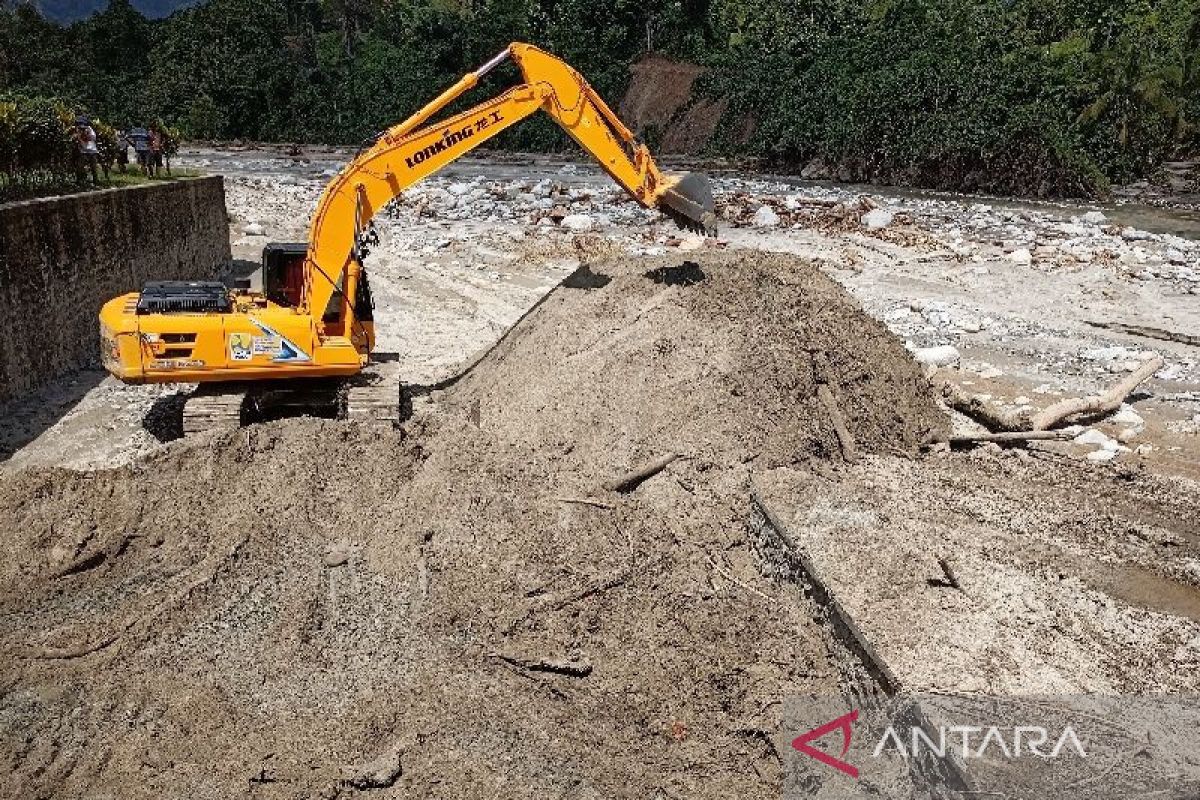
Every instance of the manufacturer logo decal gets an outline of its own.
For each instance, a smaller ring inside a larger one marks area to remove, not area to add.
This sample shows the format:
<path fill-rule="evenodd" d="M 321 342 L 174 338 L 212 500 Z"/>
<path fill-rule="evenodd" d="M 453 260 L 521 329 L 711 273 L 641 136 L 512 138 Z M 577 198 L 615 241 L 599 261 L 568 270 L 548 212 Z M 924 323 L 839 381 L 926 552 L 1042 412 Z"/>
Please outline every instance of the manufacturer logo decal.
<path fill-rule="evenodd" d="M 231 361 L 248 361 L 252 359 L 252 344 L 250 334 L 244 333 L 231 333 L 229 340 L 229 348 Z"/>
<path fill-rule="evenodd" d="M 276 346 L 272 353 L 272 361 L 277 362 L 302 363 L 311 361 L 311 356 L 289 339 L 257 319 L 253 319 L 250 321 L 267 336 L 258 338 L 268 340 L 272 346 Z M 265 342 L 258 347 L 265 349 Z"/>

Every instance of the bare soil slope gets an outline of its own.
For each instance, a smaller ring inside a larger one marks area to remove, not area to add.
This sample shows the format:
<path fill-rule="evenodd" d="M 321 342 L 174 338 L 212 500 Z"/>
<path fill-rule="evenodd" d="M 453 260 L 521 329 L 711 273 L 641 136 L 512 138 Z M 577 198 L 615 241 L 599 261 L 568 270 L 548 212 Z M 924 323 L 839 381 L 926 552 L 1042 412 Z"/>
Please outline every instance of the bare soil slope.
<path fill-rule="evenodd" d="M 0 523 L 7 532 L 9 556 L 0 567 L 0 793 L 7 797 L 333 797 L 368 792 L 380 797 L 765 797 L 777 794 L 781 767 L 765 734 L 778 728 L 776 700 L 798 691 L 835 691 L 839 678 L 809 603 L 795 587 L 763 578 L 748 526 L 751 469 L 822 461 L 838 450 L 825 410 L 814 400 L 811 350 L 824 350 L 848 424 L 864 451 L 909 451 L 944 422 L 901 344 L 812 266 L 792 258 L 746 255 L 642 263 L 596 264 L 553 293 L 466 376 L 399 432 L 320 421 L 289 421 L 184 441 L 132 467 L 100 472 L 29 471 L 0 479 Z M 602 491 L 603 480 L 668 451 L 684 456 L 629 495 Z"/>

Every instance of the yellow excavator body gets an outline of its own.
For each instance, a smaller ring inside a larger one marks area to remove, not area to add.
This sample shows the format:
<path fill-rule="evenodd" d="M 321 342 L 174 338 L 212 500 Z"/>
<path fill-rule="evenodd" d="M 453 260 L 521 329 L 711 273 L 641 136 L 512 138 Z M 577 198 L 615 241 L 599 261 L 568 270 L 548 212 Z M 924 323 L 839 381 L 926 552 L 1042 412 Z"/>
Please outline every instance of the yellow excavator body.
<path fill-rule="evenodd" d="M 268 245 L 263 256 L 263 290 L 228 289 L 218 282 L 158 282 L 105 303 L 99 315 L 103 363 L 109 372 L 126 383 L 177 382 L 194 383 L 354 376 L 369 364 L 374 341 L 373 316 L 364 257 L 375 240 L 371 219 L 400 192 L 540 109 L 546 112 L 642 206 L 662 209 L 690 228 L 711 233 L 716 226 L 711 193 L 704 177 L 662 174 L 647 151 L 579 74 L 559 59 L 528 44 L 513 43 L 481 68 L 468 74 L 408 119 L 386 131 L 343 168 L 324 189 L 304 245 Z M 487 72 L 510 58 L 522 71 L 524 82 L 468 110 L 430 124 L 429 119 L 475 85 Z"/>
<path fill-rule="evenodd" d="M 136 308 L 143 295 L 133 292 L 105 303 L 100 314 L 101 354 L 105 369 L 126 383 L 231 381 L 355 375 L 366 365 L 373 342 L 372 324 L 365 324 L 361 340 L 317 334 L 312 318 L 296 309 L 273 303 L 256 294 L 233 295 L 237 301 L 230 312 L 202 310 L 139 314 Z"/>

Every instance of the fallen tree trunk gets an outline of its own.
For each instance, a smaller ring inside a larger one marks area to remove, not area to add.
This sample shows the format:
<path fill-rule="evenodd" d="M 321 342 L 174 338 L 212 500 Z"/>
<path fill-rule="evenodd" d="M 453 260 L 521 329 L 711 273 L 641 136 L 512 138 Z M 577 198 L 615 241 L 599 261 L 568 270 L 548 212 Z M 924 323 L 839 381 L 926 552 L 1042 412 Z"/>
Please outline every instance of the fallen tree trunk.
<path fill-rule="evenodd" d="M 1142 383 L 1163 367 L 1165 362 L 1162 356 L 1155 355 L 1124 379 L 1104 393 L 1084 398 L 1065 399 L 1053 404 L 1033 417 L 1033 430 L 1045 430 L 1070 417 L 1085 413 L 1104 414 L 1117 410 L 1126 398 Z"/>
<path fill-rule="evenodd" d="M 1056 431 L 1009 431 L 997 433 L 967 434 L 948 437 L 943 442 L 951 445 L 978 444 L 995 443 L 999 444 L 1012 443 L 1019 443 L 1029 441 L 1056 440 L 1063 440 L 1073 438 L 1074 434 L 1067 431 L 1060 430 Z"/>
<path fill-rule="evenodd" d="M 966 391 L 960 386 L 950 381 L 943 383 L 943 397 L 948 406 L 976 420 L 993 432 L 1034 432 L 1047 430 L 1072 417 L 1082 414 L 1107 414 L 1115 411 L 1138 386 L 1163 367 L 1165 360 L 1157 354 L 1108 390 L 1100 394 L 1081 398 L 1070 398 L 1059 401 L 1036 413 L 1025 411 L 1010 411 L 999 408 Z"/>
<path fill-rule="evenodd" d="M 943 399 L 949 407 L 975 420 L 991 431 L 1010 432 L 1018 432 L 1029 429 L 1033 423 L 1029 412 L 1005 410 L 987 402 L 979 396 L 971 394 L 954 382 L 946 381 L 942 388 Z"/>

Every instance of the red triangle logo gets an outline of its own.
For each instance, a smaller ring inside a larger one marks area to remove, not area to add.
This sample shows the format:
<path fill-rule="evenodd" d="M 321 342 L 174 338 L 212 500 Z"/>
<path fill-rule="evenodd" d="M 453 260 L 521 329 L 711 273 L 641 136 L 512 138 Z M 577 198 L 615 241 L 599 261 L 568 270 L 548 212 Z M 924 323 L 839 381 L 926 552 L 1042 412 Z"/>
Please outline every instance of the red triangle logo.
<path fill-rule="evenodd" d="M 792 747 L 796 750 L 856 779 L 859 775 L 858 768 L 842 760 L 848 751 L 851 742 L 852 724 L 858 720 L 859 710 L 853 710 L 845 715 L 796 737 L 792 742 Z M 840 757 L 835 757 L 810 745 L 810 743 L 838 730 L 842 731 L 843 741 Z"/>

